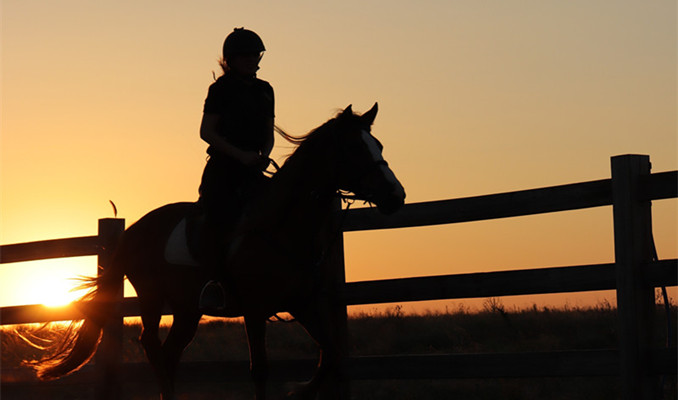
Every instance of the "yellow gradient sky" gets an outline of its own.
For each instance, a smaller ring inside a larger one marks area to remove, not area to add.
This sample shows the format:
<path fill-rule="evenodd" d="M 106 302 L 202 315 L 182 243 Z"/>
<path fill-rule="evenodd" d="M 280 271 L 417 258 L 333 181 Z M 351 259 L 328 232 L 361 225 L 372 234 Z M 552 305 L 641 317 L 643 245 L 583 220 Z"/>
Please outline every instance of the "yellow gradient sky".
<path fill-rule="evenodd" d="M 649 2 L 624 0 L 428 1 L 178 1 L 120 0 L 115 2 L 2 0 L 1 244 L 95 234 L 98 218 L 113 216 L 108 200 L 113 200 L 129 225 L 150 210 L 170 202 L 195 200 L 207 148 L 198 135 L 202 106 L 224 38 L 236 25 L 259 32 L 268 47 L 259 76 L 275 87 L 277 123 L 291 133 L 302 134 L 326 121 L 339 109 L 351 103 L 362 112 L 378 101 L 381 108 L 372 132 L 386 145 L 385 156 L 406 188 L 409 202 L 455 198 L 608 178 L 610 156 L 627 153 L 650 154 L 655 172 L 678 168 L 676 121 L 676 2 L 667 0 Z M 613 262 L 611 207 L 590 210 L 438 227 L 346 234 L 347 276 L 350 281 L 372 279 Z M 92 259 L 0 265 L 0 306 L 48 301 L 66 276 L 94 272 Z M 655 234 L 661 259 L 677 257 L 676 200 L 655 203 Z M 566 295 L 504 300 L 518 304 L 590 304 L 611 296 L 606 292 L 582 296 Z M 290 149 L 279 139 L 274 155 L 280 160 Z"/>

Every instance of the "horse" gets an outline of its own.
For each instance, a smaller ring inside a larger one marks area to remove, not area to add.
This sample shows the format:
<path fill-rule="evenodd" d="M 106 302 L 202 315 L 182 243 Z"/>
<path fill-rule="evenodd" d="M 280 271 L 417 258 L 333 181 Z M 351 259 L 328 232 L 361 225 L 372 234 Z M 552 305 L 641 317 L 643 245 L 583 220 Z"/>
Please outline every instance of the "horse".
<path fill-rule="evenodd" d="M 223 267 L 227 272 L 224 284 L 232 302 L 219 316 L 244 318 L 250 353 L 250 369 L 256 400 L 266 399 L 267 361 L 265 343 L 266 321 L 277 313 L 287 311 L 300 323 L 319 346 L 320 354 L 315 374 L 308 382 L 289 394 L 287 398 L 314 399 L 321 384 L 341 376 L 342 352 L 336 326 L 329 316 L 337 302 L 328 286 L 326 252 L 341 232 L 333 218 L 337 194 L 350 191 L 357 198 L 375 204 L 379 211 L 390 215 L 404 204 L 405 190 L 382 156 L 383 145 L 370 133 L 378 108 L 376 102 L 370 110 L 361 115 L 354 113 L 350 105 L 324 124 L 300 138 L 280 133 L 297 146 L 260 195 L 256 198 L 228 237 L 219 243 L 224 249 Z M 196 203 L 184 202 L 165 205 L 148 213 L 124 231 L 117 245 L 110 265 L 101 275 L 89 281 L 93 289 L 81 300 L 81 310 L 85 317 L 81 325 L 73 327 L 70 337 L 64 337 L 57 353 L 40 361 L 36 367 L 40 379 L 54 379 L 72 373 L 84 365 L 95 353 L 103 327 L 115 312 L 115 299 L 125 275 L 137 292 L 143 329 L 139 339 L 158 380 L 162 400 L 175 400 L 175 374 L 182 352 L 193 338 L 203 313 L 197 308 L 201 289 L 209 277 L 204 268 L 192 268 L 168 261 L 165 256 L 169 236 L 186 216 L 196 212 Z M 162 310 L 168 304 L 173 314 L 173 323 L 165 340 L 162 344 L 158 334 Z"/>

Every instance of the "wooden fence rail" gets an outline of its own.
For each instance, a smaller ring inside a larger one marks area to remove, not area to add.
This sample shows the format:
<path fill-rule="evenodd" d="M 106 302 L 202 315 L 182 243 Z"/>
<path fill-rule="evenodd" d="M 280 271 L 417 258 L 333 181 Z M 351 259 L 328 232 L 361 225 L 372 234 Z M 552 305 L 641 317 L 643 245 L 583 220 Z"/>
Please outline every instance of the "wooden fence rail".
<path fill-rule="evenodd" d="M 616 289 L 615 264 L 598 264 L 593 265 L 493 272 L 433 276 L 354 282 L 345 283 L 343 291 L 343 301 L 347 306 L 420 301 L 496 297 L 507 296 L 609 290 Z M 50 307 L 42 305 L 4 306 L 0 311 L 2 325 L 81 319 L 83 315 L 72 305 L 60 307 Z M 678 286 L 678 259 L 656 261 L 649 264 L 646 279 L 651 287 Z M 122 302 L 121 311 L 122 317 L 134 317 L 140 314 L 137 298 L 126 298 Z M 171 315 L 171 310 L 166 308 L 164 314 Z"/>
<path fill-rule="evenodd" d="M 98 255 L 100 249 L 99 236 L 88 236 L 63 239 L 59 239 L 17 244 L 3 245 L 0 250 L 0 263 L 9 263 L 57 258 L 88 256 Z"/>
<path fill-rule="evenodd" d="M 650 322 L 654 306 L 654 286 L 678 286 L 678 260 L 654 261 L 650 250 L 652 239 L 650 201 L 678 197 L 678 171 L 650 174 L 649 157 L 632 155 L 612 157 L 612 178 L 588 182 L 458 199 L 409 204 L 393 216 L 383 216 L 373 209 L 354 209 L 337 216 L 344 232 L 435 225 L 503 218 L 613 205 L 615 242 L 615 262 L 611 264 L 555 267 L 536 269 L 421 277 L 346 283 L 344 279 L 343 246 L 341 239 L 334 258 L 339 292 L 345 306 L 362 304 L 604 290 L 617 290 L 620 337 L 619 349 L 511 354 L 460 354 L 424 356 L 354 357 L 346 361 L 347 374 L 351 379 L 462 378 L 529 376 L 620 376 L 620 392 L 628 399 L 651 399 L 656 395 L 656 374 L 676 374 L 676 349 L 655 349 L 648 344 L 654 328 Z M 8 263 L 38 259 L 92 255 L 99 255 L 99 265 L 105 268 L 112 245 L 124 229 L 124 221 L 107 219 L 100 222 L 99 235 L 85 237 L 9 245 L 0 247 L 0 263 Z M 0 308 L 0 324 L 9 324 L 82 318 L 74 308 L 48 309 L 39 305 Z M 116 368 L 118 359 L 102 370 L 89 367 L 70 380 L 94 376 L 135 380 L 144 376 L 147 367 L 127 364 L 122 372 Z M 207 378 L 217 373 L 219 379 L 228 376 L 245 377 L 246 366 L 236 362 L 182 366 L 185 371 L 202 371 Z M 107 361 L 119 354 L 122 321 L 121 317 L 104 332 L 107 341 L 100 352 L 108 354 Z M 288 360 L 278 366 L 281 371 L 304 371 L 312 369 L 312 361 Z M 135 298 L 121 299 L 123 316 L 137 316 L 140 312 Z M 346 311 L 345 307 L 336 314 L 345 323 Z M 109 365 L 101 358 L 97 364 Z"/>

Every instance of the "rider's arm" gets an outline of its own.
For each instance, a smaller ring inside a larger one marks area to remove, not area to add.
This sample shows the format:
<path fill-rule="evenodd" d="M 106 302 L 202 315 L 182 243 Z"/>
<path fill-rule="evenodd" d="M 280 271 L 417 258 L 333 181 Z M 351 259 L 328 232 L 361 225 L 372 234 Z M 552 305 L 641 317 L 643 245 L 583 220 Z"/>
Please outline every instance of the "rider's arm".
<path fill-rule="evenodd" d="M 274 145 L 274 120 L 271 118 L 266 120 L 266 140 L 263 148 L 261 153 L 262 157 L 269 158 Z"/>
<path fill-rule="evenodd" d="M 260 164 L 262 156 L 255 152 L 242 150 L 229 142 L 217 133 L 217 125 L 220 117 L 218 114 L 204 113 L 200 128 L 200 137 L 217 151 L 222 154 L 230 158 L 234 159 L 247 166 L 254 166 Z M 271 132 L 271 140 L 273 140 Z"/>

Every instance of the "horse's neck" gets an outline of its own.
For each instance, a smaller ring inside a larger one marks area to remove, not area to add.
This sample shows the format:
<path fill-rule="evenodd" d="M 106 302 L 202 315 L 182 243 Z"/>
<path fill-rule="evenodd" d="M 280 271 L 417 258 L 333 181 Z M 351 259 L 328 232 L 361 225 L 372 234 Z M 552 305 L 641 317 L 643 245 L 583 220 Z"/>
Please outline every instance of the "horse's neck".
<path fill-rule="evenodd" d="M 288 240 L 300 242 L 307 238 L 312 238 L 326 221 L 330 211 L 334 193 L 336 189 L 334 163 L 333 156 L 328 146 L 315 146 L 303 155 L 293 155 L 274 178 L 267 196 L 259 210 L 258 221 L 254 225 L 261 229 L 272 230 L 282 240 Z"/>

